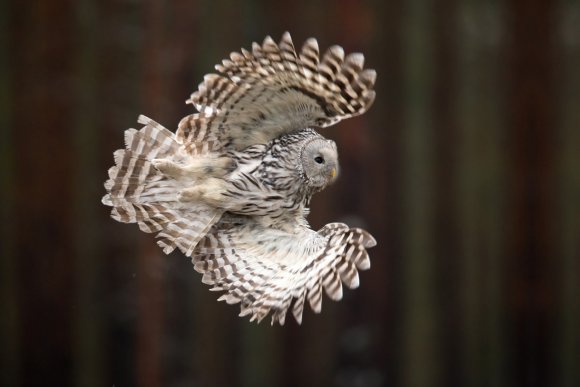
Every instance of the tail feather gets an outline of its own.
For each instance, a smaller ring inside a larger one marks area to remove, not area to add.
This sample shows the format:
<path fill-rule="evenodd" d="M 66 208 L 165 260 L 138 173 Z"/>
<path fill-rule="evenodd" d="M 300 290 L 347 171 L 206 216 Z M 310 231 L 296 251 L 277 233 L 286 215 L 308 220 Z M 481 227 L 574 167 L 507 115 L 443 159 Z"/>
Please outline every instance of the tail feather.
<path fill-rule="evenodd" d="M 221 216 L 221 211 L 202 203 L 183 203 L 178 200 L 178 192 L 185 187 L 184 183 L 164 174 L 153 165 L 152 159 L 166 159 L 176 163 L 186 163 L 193 162 L 192 156 L 187 151 L 176 139 L 174 134 L 156 122 L 144 116 L 139 116 L 139 122 L 146 126 L 139 130 L 130 129 L 125 132 L 125 141 L 126 149 L 121 149 L 114 152 L 115 165 L 108 170 L 109 179 L 104 184 L 107 193 L 102 200 L 104 204 L 112 207 L 111 214 L 112 218 L 122 223 L 137 223 L 142 232 L 157 233 L 158 243 L 167 254 L 177 248 L 187 255 L 191 254 L 198 242 Z"/>
<path fill-rule="evenodd" d="M 163 126 L 143 115 L 139 115 L 138 122 L 145 125 L 141 130 L 137 131 L 131 129 L 125 132 L 125 141 L 127 149 L 135 150 L 141 148 L 140 154 L 150 160 L 154 158 L 168 157 L 174 157 L 180 153 L 181 149 L 180 144 L 176 142 L 174 134 Z"/>

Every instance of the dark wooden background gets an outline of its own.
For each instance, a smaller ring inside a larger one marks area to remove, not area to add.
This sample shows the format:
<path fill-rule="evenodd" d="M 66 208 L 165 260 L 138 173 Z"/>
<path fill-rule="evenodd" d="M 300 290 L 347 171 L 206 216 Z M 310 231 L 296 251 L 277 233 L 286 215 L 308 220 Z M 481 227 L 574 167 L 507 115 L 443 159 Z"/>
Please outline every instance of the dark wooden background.
<path fill-rule="evenodd" d="M 0 1 L 0 385 L 15 386 L 580 386 L 580 1 L 373 0 L 307 1 L 90 1 L 14 1 Z M 151 236 L 141 233 L 136 226 L 114 223 L 100 200 L 113 151 L 123 146 L 123 133 L 143 113 L 174 129 L 179 119 L 192 111 L 184 102 L 206 73 L 230 52 L 270 34 L 276 39 L 289 29 L 297 46 L 310 36 L 317 37 L 322 49 L 339 42 L 347 51 L 361 51 L 378 74 L 376 103 L 368 113 L 323 133 L 338 142 L 342 167 L 339 182 L 315 198 L 310 219 L 315 228 L 333 220 L 363 225 L 375 235 L 379 245 L 371 251 L 372 269 L 361 275 L 361 288 L 347 292 L 341 304 L 325 299 L 321 316 L 307 311 L 301 328 L 291 321 L 284 327 L 252 324 L 237 317 L 238 308 L 218 303 L 182 254 L 163 255 Z"/>

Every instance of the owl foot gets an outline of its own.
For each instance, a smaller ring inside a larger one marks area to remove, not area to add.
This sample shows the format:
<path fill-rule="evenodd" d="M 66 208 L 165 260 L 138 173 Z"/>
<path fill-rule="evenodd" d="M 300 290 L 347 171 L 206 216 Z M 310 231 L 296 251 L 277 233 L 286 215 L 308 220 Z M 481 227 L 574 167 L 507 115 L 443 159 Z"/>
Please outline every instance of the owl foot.
<path fill-rule="evenodd" d="M 235 167 L 233 160 L 228 157 L 201 157 L 190 161 L 188 165 L 181 165 L 170 160 L 164 159 L 155 159 L 151 160 L 152 165 L 163 174 L 174 179 L 187 178 L 198 180 L 215 177 L 223 177 L 232 171 Z"/>
<path fill-rule="evenodd" d="M 232 159 L 228 157 L 220 157 L 213 159 L 208 159 L 199 167 L 198 167 L 205 176 L 210 177 L 223 177 L 235 169 L 235 165 Z"/>
<path fill-rule="evenodd" d="M 181 177 L 185 174 L 183 167 L 172 161 L 167 159 L 151 159 L 151 164 L 164 175 L 172 178 L 177 179 Z"/>
<path fill-rule="evenodd" d="M 182 189 L 178 194 L 178 200 L 184 202 L 199 201 L 203 201 L 215 207 L 222 207 L 226 199 L 223 194 L 225 191 L 225 181 L 217 178 L 208 178 L 200 184 L 192 187 Z"/>

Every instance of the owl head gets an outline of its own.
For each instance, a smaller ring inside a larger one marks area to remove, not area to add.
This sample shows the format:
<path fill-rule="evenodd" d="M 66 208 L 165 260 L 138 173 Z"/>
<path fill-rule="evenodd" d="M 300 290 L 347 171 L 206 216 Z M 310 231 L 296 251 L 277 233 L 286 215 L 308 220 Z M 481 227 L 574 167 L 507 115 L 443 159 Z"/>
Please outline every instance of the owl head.
<path fill-rule="evenodd" d="M 322 138 L 315 138 L 306 142 L 303 147 L 301 154 L 301 166 L 305 176 L 309 185 L 318 190 L 322 189 L 334 181 L 337 177 L 339 168 L 337 147 L 334 141 L 329 140 Z"/>

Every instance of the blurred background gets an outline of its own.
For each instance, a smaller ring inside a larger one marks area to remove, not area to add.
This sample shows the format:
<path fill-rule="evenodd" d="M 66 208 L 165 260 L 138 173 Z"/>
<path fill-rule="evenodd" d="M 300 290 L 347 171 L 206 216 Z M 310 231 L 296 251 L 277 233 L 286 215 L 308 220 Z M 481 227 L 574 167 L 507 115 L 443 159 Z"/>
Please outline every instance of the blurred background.
<path fill-rule="evenodd" d="M 139 0 L 19 1 L 0 1 L 0 385 L 12 386 L 580 386 L 580 1 L 554 1 L 396 0 L 284 1 Z M 165 257 L 150 236 L 134 226 L 114 222 L 100 200 L 114 150 L 123 147 L 123 130 L 134 126 L 141 112 L 174 130 L 180 118 L 193 111 L 184 101 L 214 65 L 231 52 L 271 34 L 277 41 L 287 29 L 299 48 L 307 37 L 317 37 L 322 50 L 334 43 L 365 54 L 367 67 L 377 69 L 377 100 L 368 113 L 322 132 L 339 143 L 342 173 L 337 183 L 314 198 L 310 220 L 315 229 L 334 220 L 365 226 L 376 237 L 379 246 L 371 250 L 372 270 L 361 273 L 361 286 L 336 304 L 325 297 L 321 316 L 307 310 L 301 328 L 290 318 L 284 327 L 254 324 L 237 317 L 238 307 L 219 303 L 185 257 L 177 252 Z"/>

